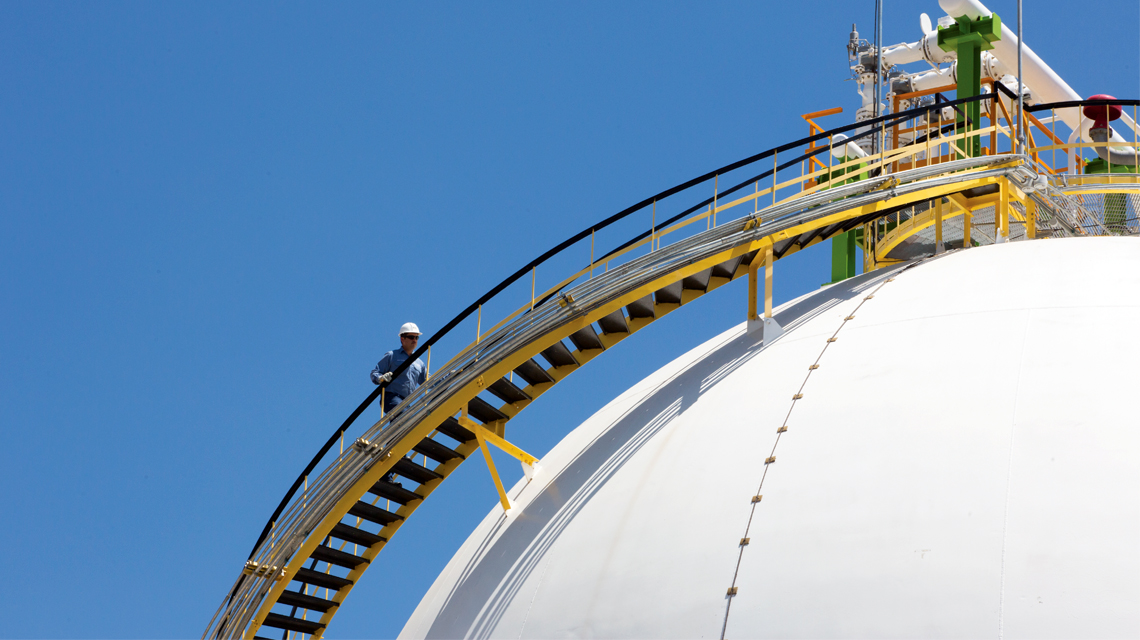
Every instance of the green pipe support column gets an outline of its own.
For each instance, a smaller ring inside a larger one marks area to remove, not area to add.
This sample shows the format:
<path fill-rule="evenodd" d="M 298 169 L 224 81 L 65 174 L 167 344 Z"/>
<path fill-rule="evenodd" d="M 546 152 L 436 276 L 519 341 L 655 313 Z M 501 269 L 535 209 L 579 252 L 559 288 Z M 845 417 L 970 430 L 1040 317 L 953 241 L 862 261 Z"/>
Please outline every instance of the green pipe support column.
<path fill-rule="evenodd" d="M 832 255 L 831 281 L 824 285 L 834 284 L 851 277 L 857 275 L 857 239 L 856 234 L 861 230 L 853 230 L 840 234 L 831 237 Z M 851 183 L 868 178 L 866 163 L 861 162 L 855 165 L 830 171 L 823 180 L 832 184 L 825 188 Z M 854 159 L 847 156 L 838 159 L 840 165 Z"/>
<path fill-rule="evenodd" d="M 831 241 L 832 247 L 832 257 L 831 280 L 830 285 L 857 275 L 856 257 L 856 234 L 855 229 L 832 237 Z"/>
<path fill-rule="evenodd" d="M 949 27 L 939 27 L 937 45 L 945 51 L 957 49 L 957 99 L 979 96 L 981 92 L 981 52 L 993 48 L 991 43 L 1000 40 L 1001 24 L 999 16 L 995 13 L 989 17 L 972 20 L 966 16 L 956 18 L 956 24 Z M 967 131 L 977 129 L 980 123 L 981 113 L 980 100 L 960 106 L 965 113 L 965 118 L 959 115 L 959 131 Z M 966 139 L 962 146 L 969 157 L 978 157 L 981 152 L 981 142 L 979 137 L 975 136 Z"/>

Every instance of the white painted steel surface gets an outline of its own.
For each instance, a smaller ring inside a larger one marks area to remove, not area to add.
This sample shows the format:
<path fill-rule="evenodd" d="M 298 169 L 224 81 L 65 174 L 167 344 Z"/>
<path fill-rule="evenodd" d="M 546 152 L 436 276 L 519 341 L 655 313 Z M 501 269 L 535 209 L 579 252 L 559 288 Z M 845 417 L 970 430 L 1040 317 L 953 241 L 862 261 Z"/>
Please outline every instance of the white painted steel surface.
<path fill-rule="evenodd" d="M 734 572 L 740 563 L 726 637 L 1135 637 L 1140 632 L 1140 433 L 1135 427 L 1140 315 L 1140 241 L 1131 237 L 1026 241 L 949 253 L 906 270 L 897 268 L 854 279 L 784 305 L 775 315 L 787 333 L 762 349 L 739 325 L 680 357 L 608 404 L 544 456 L 536 479 L 514 486 L 510 516 L 495 507 L 447 565 L 406 625 L 401 637 L 626 637 L 685 638 L 720 637 Z M 770 466 L 742 555 L 738 546 L 779 428 L 804 384 Z"/>

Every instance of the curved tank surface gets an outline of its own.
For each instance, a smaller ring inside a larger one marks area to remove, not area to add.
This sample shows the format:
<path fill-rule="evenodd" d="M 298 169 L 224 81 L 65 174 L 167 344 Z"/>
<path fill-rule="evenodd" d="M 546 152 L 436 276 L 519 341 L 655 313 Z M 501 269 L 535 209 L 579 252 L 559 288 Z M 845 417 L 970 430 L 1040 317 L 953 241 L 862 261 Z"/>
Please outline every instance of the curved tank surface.
<path fill-rule="evenodd" d="M 577 428 L 544 457 L 533 480 L 522 479 L 509 493 L 514 509 L 493 508 L 440 574 L 403 630 L 403 637 L 457 638 L 652 637 L 1111 637 L 1135 634 L 1140 624 L 1140 438 L 1136 425 L 1137 376 L 1131 372 L 1140 355 L 1133 329 L 1140 325 L 1140 242 L 1133 238 L 1089 238 L 1003 244 L 958 251 L 871 272 L 792 301 L 777 311 L 784 335 L 764 346 L 742 324 L 697 347 L 626 391 Z"/>

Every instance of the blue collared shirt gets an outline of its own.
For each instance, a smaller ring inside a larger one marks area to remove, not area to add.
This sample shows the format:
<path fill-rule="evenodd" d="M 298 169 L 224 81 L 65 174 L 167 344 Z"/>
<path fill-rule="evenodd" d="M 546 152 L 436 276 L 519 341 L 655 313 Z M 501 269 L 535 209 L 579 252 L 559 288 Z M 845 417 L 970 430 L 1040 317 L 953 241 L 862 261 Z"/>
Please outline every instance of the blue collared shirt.
<path fill-rule="evenodd" d="M 387 385 L 385 393 L 389 396 L 394 395 L 406 398 L 419 386 L 426 381 L 426 366 L 417 358 L 402 374 L 395 378 Z M 371 373 L 371 379 L 374 384 L 380 384 L 379 376 L 396 369 L 410 357 L 404 350 L 400 348 L 386 353 Z"/>

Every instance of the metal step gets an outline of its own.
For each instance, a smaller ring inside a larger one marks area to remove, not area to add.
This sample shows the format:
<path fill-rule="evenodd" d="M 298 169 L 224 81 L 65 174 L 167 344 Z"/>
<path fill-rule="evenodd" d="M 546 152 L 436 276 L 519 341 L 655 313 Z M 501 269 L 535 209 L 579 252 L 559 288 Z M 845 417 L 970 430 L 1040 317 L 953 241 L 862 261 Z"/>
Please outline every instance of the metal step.
<path fill-rule="evenodd" d="M 500 420 L 507 420 L 508 416 L 476 395 L 468 404 L 468 415 L 473 418 L 484 424 Z"/>
<path fill-rule="evenodd" d="M 349 509 L 348 514 L 364 519 L 382 526 L 386 526 L 391 523 L 403 520 L 403 517 L 379 507 L 363 501 L 359 501 Z"/>
<path fill-rule="evenodd" d="M 682 282 L 678 281 L 656 291 L 654 296 L 656 304 L 680 304 L 681 300 Z"/>
<path fill-rule="evenodd" d="M 620 333 L 629 333 L 629 328 L 625 316 L 620 308 L 613 312 L 599 319 L 598 324 L 605 334 Z"/>
<path fill-rule="evenodd" d="M 339 591 L 341 588 L 352 585 L 352 581 L 345 578 L 308 569 L 302 568 L 295 575 L 294 580 L 308 584 Z"/>
<path fill-rule="evenodd" d="M 379 542 L 387 540 L 386 538 L 343 523 L 339 523 L 333 527 L 330 535 L 347 542 L 369 547 Z"/>
<path fill-rule="evenodd" d="M 401 486 L 382 479 L 373 485 L 369 490 L 369 492 L 382 498 L 404 505 L 423 499 L 420 495 Z"/>
<path fill-rule="evenodd" d="M 321 545 L 312 553 L 311 558 L 320 561 L 339 566 L 354 569 L 362 564 L 368 563 L 368 560 L 360 556 L 326 546 Z"/>
<path fill-rule="evenodd" d="M 578 363 L 564 343 L 558 341 L 550 347 L 541 352 L 544 358 L 552 365 L 556 367 L 563 366 L 577 365 Z"/>
<path fill-rule="evenodd" d="M 711 270 L 711 276 L 719 278 L 728 278 L 730 279 L 734 277 L 737 269 L 743 259 L 743 256 L 738 256 L 729 260 L 714 266 Z"/>
<path fill-rule="evenodd" d="M 416 463 L 405 457 L 401 457 L 397 462 L 392 469 L 394 472 L 419 484 L 424 484 L 433 480 L 443 479 L 442 475 L 434 471 Z"/>
<path fill-rule="evenodd" d="M 652 295 L 648 295 L 643 298 L 634 301 L 625 306 L 630 319 L 641 318 L 655 318 L 654 304 Z"/>
<path fill-rule="evenodd" d="M 592 324 L 587 326 L 571 334 L 569 338 L 579 351 L 584 351 L 605 348 Z"/>
<path fill-rule="evenodd" d="M 711 269 L 707 269 L 682 279 L 682 288 L 688 290 L 698 290 L 703 292 L 707 289 L 708 283 L 711 277 Z"/>
<path fill-rule="evenodd" d="M 530 385 L 535 385 L 545 383 L 552 383 L 555 381 L 544 368 L 533 359 L 529 359 L 513 371 Z"/>
<path fill-rule="evenodd" d="M 263 622 L 264 626 L 279 628 L 302 633 L 312 634 L 324 628 L 317 622 L 296 618 L 274 613 L 268 613 Z"/>
<path fill-rule="evenodd" d="M 455 459 L 463 459 L 464 456 L 443 444 L 436 441 L 430 438 L 425 438 L 412 448 L 415 451 L 425 455 L 429 458 L 437 462 L 442 463 Z"/>
<path fill-rule="evenodd" d="M 533 399 L 512 382 L 506 378 L 501 378 L 487 388 L 490 392 L 501 400 L 507 403 L 517 403 Z"/>
<path fill-rule="evenodd" d="M 440 432 L 462 443 L 468 442 L 476 439 L 474 433 L 461 425 L 458 422 L 454 417 L 449 417 L 436 429 Z"/>
<path fill-rule="evenodd" d="M 289 606 L 293 606 L 323 613 L 333 607 L 338 605 L 333 601 L 293 591 L 286 590 L 282 592 L 277 602 Z"/>

